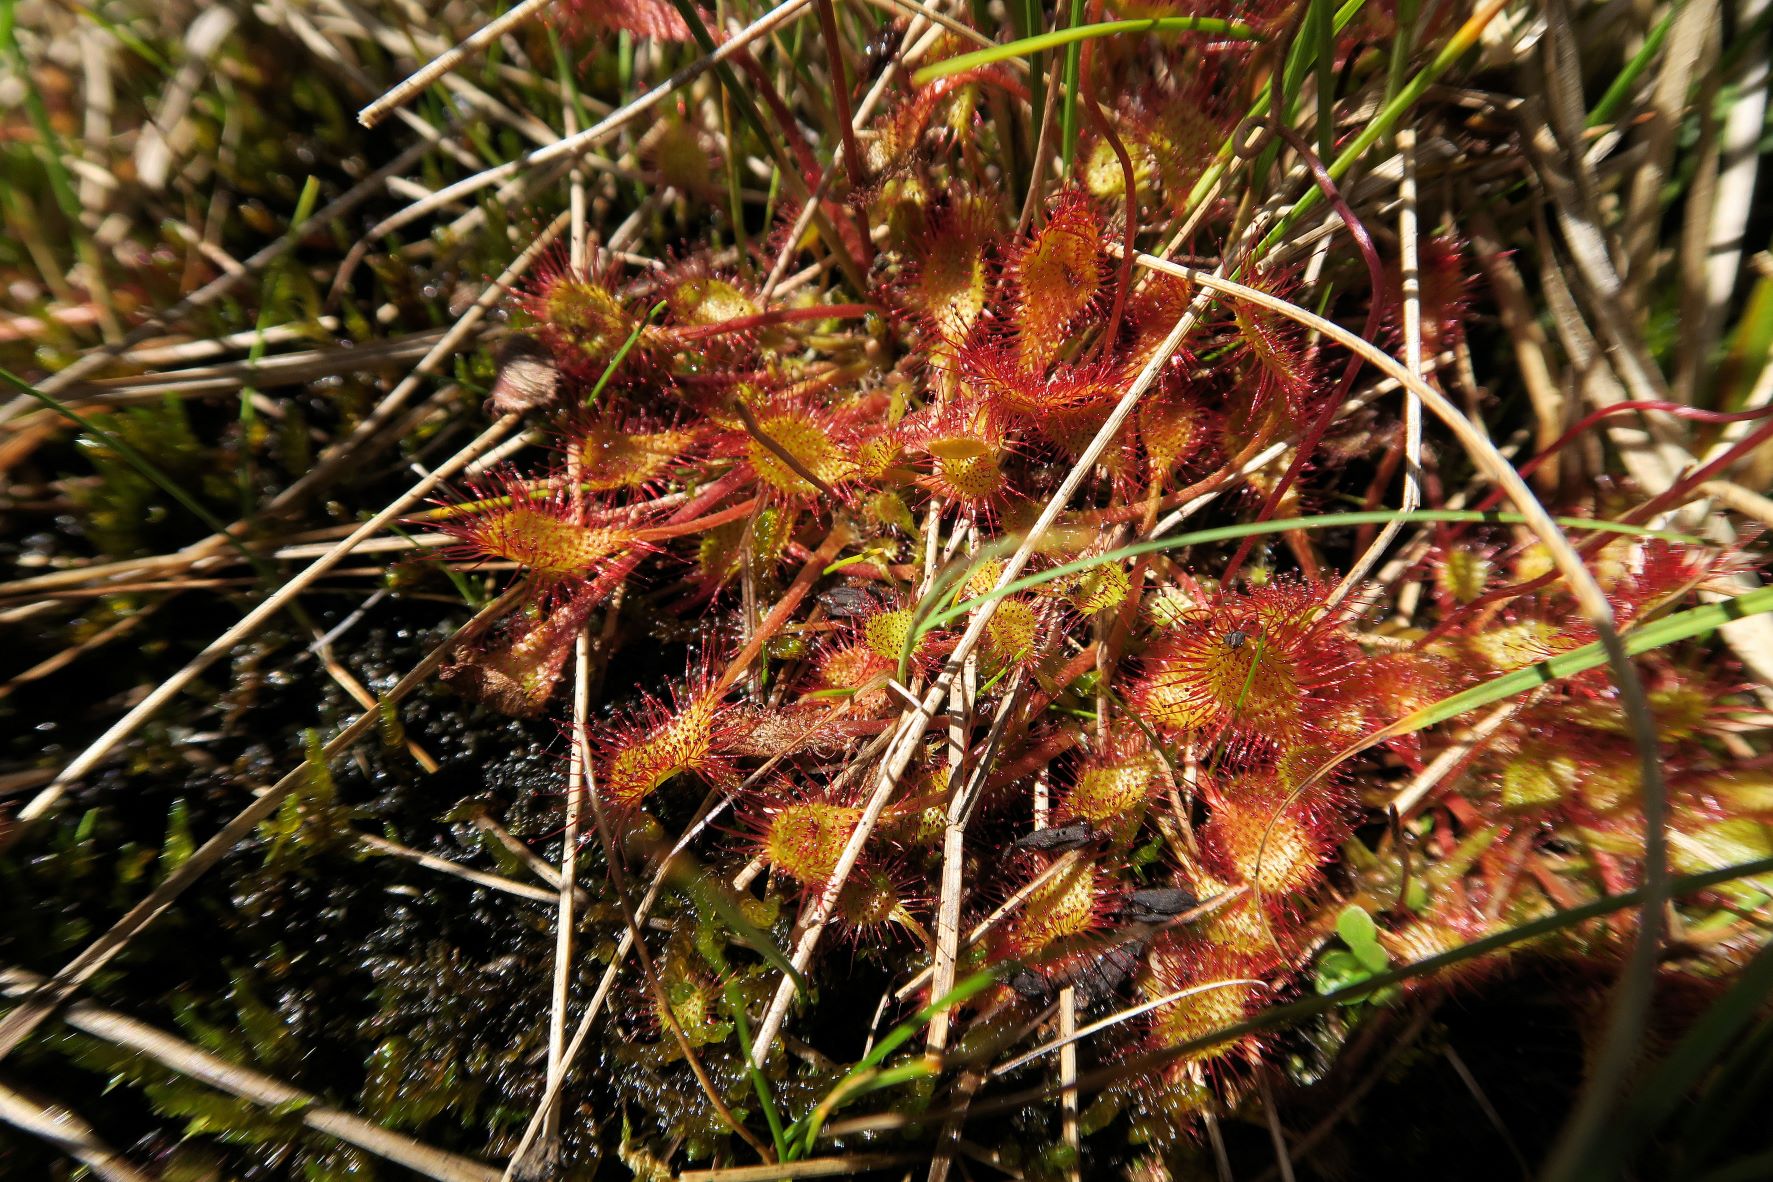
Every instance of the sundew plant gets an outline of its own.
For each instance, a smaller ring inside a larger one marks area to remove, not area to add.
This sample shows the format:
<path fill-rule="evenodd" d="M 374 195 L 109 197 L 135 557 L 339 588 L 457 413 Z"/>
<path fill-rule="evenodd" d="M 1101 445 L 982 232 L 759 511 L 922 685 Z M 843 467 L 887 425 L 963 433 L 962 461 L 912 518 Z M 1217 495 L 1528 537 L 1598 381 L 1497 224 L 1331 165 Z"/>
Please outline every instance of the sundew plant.
<path fill-rule="evenodd" d="M 1276 0 L 1219 3 L 531 0 L 508 9 L 324 2 L 199 11 L 188 32 L 124 3 L 69 12 L 0 8 L 22 115 L 9 136 L 6 271 L 28 306 L 4 327 L 10 573 L 0 611 L 55 638 L 0 688 L 12 721 L 56 736 L 8 746 L 0 869 L 30 915 L 8 939 L 0 1116 L 103 1177 L 776 1177 L 1218 1178 L 1755 1176 L 1773 916 L 1773 602 L 1759 530 L 1773 519 L 1773 276 L 1745 252 L 1770 226 L 1755 196 L 1766 93 L 1766 5 Z M 294 70 L 342 90 L 295 90 L 299 133 L 267 98 Z M 127 648 L 119 685 L 82 697 L 79 676 Z M 293 164 L 255 137 L 307 135 Z M 140 1095 L 110 1120 L 105 1081 Z"/>

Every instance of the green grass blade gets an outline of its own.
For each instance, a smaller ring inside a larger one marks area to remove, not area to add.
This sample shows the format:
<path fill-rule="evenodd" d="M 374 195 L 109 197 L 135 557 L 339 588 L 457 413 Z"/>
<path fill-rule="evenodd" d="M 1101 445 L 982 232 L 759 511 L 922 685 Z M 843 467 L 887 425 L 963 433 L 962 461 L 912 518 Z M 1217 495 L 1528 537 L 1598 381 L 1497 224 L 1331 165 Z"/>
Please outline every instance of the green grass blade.
<path fill-rule="evenodd" d="M 1406 80 L 1404 74 L 1413 47 L 1418 5 L 1416 0 L 1399 0 L 1396 13 L 1397 31 L 1394 37 L 1387 68 L 1387 86 L 1385 97 L 1388 101 L 1398 94 Z"/>
<path fill-rule="evenodd" d="M 1674 19 L 1684 9 L 1684 3 L 1675 3 L 1651 31 L 1638 51 L 1620 72 L 1587 117 L 1585 127 L 1592 128 L 1611 122 L 1630 95 L 1635 84 L 1658 54 L 1668 35 Z"/>
<path fill-rule="evenodd" d="M 252 459 L 253 436 L 258 420 L 254 398 L 260 394 L 256 386 L 248 383 L 242 385 L 238 395 L 238 420 L 241 431 L 241 462 L 237 477 L 239 500 L 239 516 L 243 519 L 251 517 L 256 508 L 253 492 L 254 466 Z M 275 314 L 278 291 L 290 263 L 289 256 L 285 254 L 268 269 L 260 286 L 260 296 L 253 337 L 247 358 L 248 368 L 254 368 L 263 358 L 266 348 L 265 334 Z M 319 178 L 311 174 L 306 179 L 284 237 L 291 240 L 312 215 L 320 190 Z"/>
<path fill-rule="evenodd" d="M 791 980 L 799 993 L 805 995 L 807 988 L 805 979 L 793 966 L 788 958 L 763 931 L 745 917 L 739 903 L 728 891 L 717 875 L 708 871 L 687 851 L 678 851 L 670 860 L 665 872 L 667 884 L 686 896 L 700 913 L 715 915 L 738 935 L 773 968 Z"/>
<path fill-rule="evenodd" d="M 585 398 L 585 406 L 591 406 L 596 402 L 601 393 L 625 358 L 635 345 L 644 331 L 666 307 L 666 302 L 661 300 L 651 308 L 644 319 L 636 325 L 614 355 L 592 389 Z"/>
<path fill-rule="evenodd" d="M 848 1070 L 828 1094 L 835 1094 L 855 1085 L 854 1081 L 863 1075 L 873 1073 L 887 1057 L 915 1036 L 938 1014 L 969 999 L 995 982 L 1002 971 L 1001 967 L 974 973 L 958 983 L 947 993 L 925 1006 L 910 1018 L 896 1026 L 873 1047 L 869 1053 Z M 789 1131 L 789 1138 L 809 1148 L 817 1136 L 823 1118 L 819 1116 L 820 1105 L 815 1105 L 808 1115 L 795 1122 Z M 858 1088 L 854 1094 L 859 1095 L 874 1088 Z"/>
<path fill-rule="evenodd" d="M 1608 659 L 1598 641 L 1503 675 L 1407 715 L 1362 743 L 1367 745 L 1443 722 L 1468 711 L 1606 664 Z M 1668 616 L 1626 633 L 1622 638 L 1628 654 L 1635 656 L 1678 641 L 1702 636 L 1736 620 L 1773 610 L 1773 587 L 1764 587 L 1721 603 L 1704 605 Z"/>
<path fill-rule="evenodd" d="M 922 621 L 925 632 L 968 614 L 983 604 L 1112 562 L 1187 546 L 1292 531 L 1387 523 L 1460 523 L 1523 524 L 1526 520 L 1519 514 L 1491 511 L 1450 510 L 1419 510 L 1406 513 L 1387 510 L 1364 510 L 1221 526 L 1144 541 L 1021 577 L 1002 588 L 931 613 Z M 1581 518 L 1562 517 L 1553 519 L 1564 528 L 1609 532 L 1703 545 L 1701 540 L 1690 535 L 1651 530 L 1621 523 Z M 983 552 L 973 560 L 972 567 L 994 555 Z M 922 634 L 913 629 L 912 652 Z"/>
<path fill-rule="evenodd" d="M 1765 1018 L 1734 1042 L 1722 1058 L 1707 1071 L 1703 1095 L 1686 1107 L 1679 1122 L 1660 1134 L 1677 1145 L 1708 1146 L 1724 1144 L 1732 1132 L 1754 1118 L 1752 1114 L 1764 1106 L 1765 1097 L 1773 1094 L 1773 1018 Z"/>
<path fill-rule="evenodd" d="M 1061 98 L 1060 137 L 1062 173 L 1069 177 L 1075 156 L 1078 91 L 1080 82 L 1082 38 L 1075 38 L 1065 43 L 1063 86 L 1064 90 Z M 1069 33 L 1084 27 L 1085 0 L 1071 0 L 1068 28 L 1060 32 Z"/>
<path fill-rule="evenodd" d="M 740 81 L 727 61 L 721 60 L 714 65 L 714 73 L 725 93 L 768 153 L 776 167 L 786 176 L 801 177 L 782 142 L 782 137 L 771 132 L 770 126 L 751 97 L 749 88 Z M 870 286 L 865 277 L 856 270 L 856 264 L 818 203 L 814 203 L 813 224 L 833 252 L 833 256 L 857 290 L 866 291 Z M 673 5 L 684 19 L 696 43 L 703 53 L 712 57 L 719 48 L 692 0 L 672 0 Z M 810 197 L 811 189 L 802 177 L 796 188 Z"/>
<path fill-rule="evenodd" d="M 1028 141 L 1031 152 L 1039 135 L 1040 124 L 1045 107 L 1045 92 L 1046 82 L 1044 54 L 1034 53 L 1029 56 L 1029 85 L 1032 120 Z M 1018 39 L 1038 35 L 1044 24 L 1041 0 L 1013 0 L 1010 7 Z M 1033 171 L 1038 176 L 1039 164 L 1036 160 Z"/>
<path fill-rule="evenodd" d="M 1356 136 L 1328 168 L 1331 178 L 1339 183 L 1377 142 L 1388 135 L 1402 118 L 1439 78 L 1476 44 L 1483 30 L 1505 5 L 1507 0 L 1486 0 L 1447 41 L 1433 60 L 1413 77 Z M 1264 255 L 1297 225 L 1302 216 L 1323 199 L 1322 189 L 1314 186 L 1304 190 L 1292 209 L 1259 243 L 1256 255 Z"/>
<path fill-rule="evenodd" d="M 476 593 L 472 585 L 464 574 L 446 561 L 438 561 L 434 565 L 444 573 L 468 607 L 476 610 L 484 604 L 483 598 Z M 413 534 L 403 528 L 398 523 L 390 522 L 387 527 L 391 533 L 409 542 L 415 551 L 423 549 Z"/>
<path fill-rule="evenodd" d="M 795 1160 L 794 1148 L 788 1140 L 767 1081 L 758 1067 L 752 1060 L 752 1042 L 744 1010 L 744 999 L 738 988 L 738 980 L 728 980 L 724 993 L 734 1019 L 734 1027 L 739 1040 L 742 1057 L 771 1134 L 773 1146 L 779 1161 Z"/>
<path fill-rule="evenodd" d="M 1620 1112 L 1618 1121 L 1603 1145 L 1593 1146 L 1581 1157 L 1585 1163 L 1578 1177 L 1597 1181 L 1620 1176 L 1645 1139 L 1656 1133 L 1706 1076 L 1741 1039 L 1773 993 L 1773 946 L 1768 946 L 1753 958 L 1729 990 L 1706 1010 L 1671 1053 L 1644 1078 Z"/>
<path fill-rule="evenodd" d="M 1311 0 L 1312 7 L 1310 18 L 1316 42 L 1317 133 L 1320 159 L 1327 159 L 1334 152 L 1335 136 L 1335 35 L 1333 24 L 1332 0 Z"/>
<path fill-rule="evenodd" d="M 913 86 L 921 86 L 933 80 L 1019 57 L 1025 57 L 1095 38 L 1122 34 L 1199 32 L 1226 39 L 1262 40 L 1256 29 L 1244 23 L 1216 18 L 1185 16 L 1112 21 L 1078 25 L 1013 41 L 949 58 L 915 72 L 912 77 Z"/>
<path fill-rule="evenodd" d="M 126 26 L 85 4 L 73 3 L 69 8 L 84 20 L 88 20 L 118 40 L 120 44 L 152 66 L 164 77 L 170 79 L 176 69 L 148 43 Z"/>
<path fill-rule="evenodd" d="M 80 220 L 82 208 L 64 160 L 67 154 L 50 120 L 40 92 L 32 78 L 16 37 L 16 0 L 0 0 L 0 52 L 23 85 L 23 99 L 26 112 L 38 139 L 38 152 L 55 202 L 70 224 L 71 233 L 82 234 L 83 228 Z"/>
<path fill-rule="evenodd" d="M 927 1025 L 937 1014 L 969 999 L 993 983 L 998 977 L 997 971 L 985 970 L 971 975 L 955 985 L 950 991 L 921 1009 L 911 1018 L 897 1026 L 878 1042 L 857 1066 L 875 1067 Z"/>
<path fill-rule="evenodd" d="M 1234 133 L 1223 141 L 1213 158 L 1213 162 L 1194 184 L 1183 207 L 1185 212 L 1191 214 L 1210 190 L 1226 173 L 1235 150 Z M 1306 71 L 1314 67 L 1316 47 L 1309 39 L 1296 38 L 1282 71 L 1283 95 L 1296 94 Z M 1341 33 L 1365 7 L 1366 0 L 1347 0 L 1334 14 L 1333 33 Z M 1270 108 L 1271 79 L 1260 87 L 1246 112 L 1245 119 L 1258 119 L 1266 116 Z"/>

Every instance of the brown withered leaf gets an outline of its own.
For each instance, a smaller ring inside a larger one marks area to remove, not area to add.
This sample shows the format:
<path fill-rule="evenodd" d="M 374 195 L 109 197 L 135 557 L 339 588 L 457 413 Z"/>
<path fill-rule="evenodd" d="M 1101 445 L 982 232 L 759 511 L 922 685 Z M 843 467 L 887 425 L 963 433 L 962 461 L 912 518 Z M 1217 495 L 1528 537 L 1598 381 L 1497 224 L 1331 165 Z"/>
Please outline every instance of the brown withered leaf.
<path fill-rule="evenodd" d="M 498 369 L 487 403 L 490 412 L 500 415 L 525 412 L 553 405 L 559 394 L 559 371 L 553 356 L 542 344 L 527 336 L 511 335 L 501 342 L 496 357 Z"/>

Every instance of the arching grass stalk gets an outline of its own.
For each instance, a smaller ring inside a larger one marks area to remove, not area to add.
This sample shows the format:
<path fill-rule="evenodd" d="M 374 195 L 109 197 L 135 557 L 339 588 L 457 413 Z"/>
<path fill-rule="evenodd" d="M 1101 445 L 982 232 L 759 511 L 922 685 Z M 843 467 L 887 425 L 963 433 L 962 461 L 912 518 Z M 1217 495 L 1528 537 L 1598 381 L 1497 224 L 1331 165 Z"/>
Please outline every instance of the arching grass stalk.
<path fill-rule="evenodd" d="M 1369 343 L 1339 325 L 1245 284 L 1151 258 L 1147 264 L 1278 314 L 1351 348 L 1416 396 L 1457 439 L 1464 450 L 1491 480 L 1505 487 L 1567 583 L 1576 606 L 1595 631 L 1605 653 L 1637 759 L 1646 836 L 1644 861 L 1645 897 L 1630 955 L 1618 984 L 1607 1031 L 1592 1073 L 1596 1081 L 1610 1081 L 1624 1074 L 1637 1051 L 1649 1013 L 1670 878 L 1668 862 L 1668 798 L 1658 731 L 1645 688 L 1619 633 L 1615 613 L 1593 573 L 1570 544 L 1567 535 L 1488 437 L 1440 392 Z M 1604 1085 L 1588 1092 L 1578 1106 L 1572 1129 L 1593 1129 L 1606 1119 L 1608 1093 Z M 1469 33 L 1468 46 L 1500 8 L 1500 3 L 1481 8 L 1454 39 L 1455 45 Z"/>
<path fill-rule="evenodd" d="M 1079 1093 L 1094 1092 L 1147 1074 L 1208 1049 L 1333 1011 L 1392 986 L 1433 975 L 1473 959 L 1501 951 L 1640 905 L 1647 891 L 1640 887 L 1594 900 L 1473 941 L 1453 949 L 1376 974 L 1336 990 L 1265 1010 L 1249 1019 L 1173 1045 L 1150 1051 L 1080 1077 L 1074 1086 Z M 1696 894 L 1720 885 L 1773 872 L 1773 856 L 1671 879 L 1669 894 L 1676 897 Z M 975 1117 L 1020 1110 L 1049 1101 L 1065 1089 L 1053 1084 L 971 1102 L 968 1109 Z M 895 1116 L 884 1122 L 859 1122 L 841 1130 L 846 1135 L 870 1127 L 900 1127 L 908 1121 Z M 915 1124 L 934 1124 L 953 1114 L 942 1108 L 917 1115 Z"/>
<path fill-rule="evenodd" d="M 1221 526 L 1143 541 L 1027 575 L 993 591 L 940 608 L 929 606 L 945 597 L 955 585 L 962 585 L 979 566 L 1001 555 L 1016 539 L 1004 539 L 982 550 L 963 565 L 951 566 L 939 576 L 914 619 L 901 667 L 902 673 L 921 638 L 935 628 L 966 615 L 987 603 L 1075 574 L 1134 557 L 1189 546 L 1283 532 L 1370 524 L 1461 523 L 1522 524 L 1526 519 L 1519 514 L 1468 510 L 1417 510 L 1406 513 L 1387 510 L 1364 510 Z M 1703 546 L 1702 540 L 1690 535 L 1601 520 L 1561 517 L 1553 519 L 1562 527 L 1646 537 Z"/>

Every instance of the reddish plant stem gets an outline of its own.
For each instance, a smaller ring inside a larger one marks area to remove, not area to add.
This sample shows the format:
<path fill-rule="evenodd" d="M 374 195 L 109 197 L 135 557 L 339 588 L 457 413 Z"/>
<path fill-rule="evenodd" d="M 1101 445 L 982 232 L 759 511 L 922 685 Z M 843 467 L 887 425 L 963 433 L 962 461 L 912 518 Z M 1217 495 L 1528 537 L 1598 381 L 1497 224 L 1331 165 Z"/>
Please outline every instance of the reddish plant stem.
<path fill-rule="evenodd" d="M 1404 453 L 1402 447 L 1394 444 L 1382 448 L 1377 469 L 1362 502 L 1362 509 L 1371 511 L 1379 508 L 1386 488 L 1402 463 Z M 1364 552 L 1381 527 L 1376 525 L 1365 525 L 1356 530 L 1355 552 Z M 1401 431 L 1401 425 L 1392 432 L 1392 439 L 1396 440 Z"/>
<path fill-rule="evenodd" d="M 1593 412 L 1574 425 L 1555 441 L 1520 467 L 1520 474 L 1524 478 L 1529 476 L 1559 451 L 1573 442 L 1595 424 L 1612 415 L 1631 412 L 1659 412 L 1710 424 L 1722 424 L 1748 421 L 1773 416 L 1773 406 L 1738 412 L 1714 412 L 1660 400 L 1642 400 L 1616 403 Z M 1499 489 L 1485 497 L 1476 508 L 1481 512 L 1493 508 L 1503 499 L 1504 494 Z"/>
<path fill-rule="evenodd" d="M 1221 489 L 1230 484 L 1237 474 L 1237 465 L 1189 486 L 1164 495 L 1158 502 L 1159 512 L 1175 508 L 1198 496 Z M 1138 519 L 1148 511 L 1145 502 L 1132 502 L 1116 506 L 1080 513 L 1067 524 L 1084 525 L 1110 525 Z"/>
<path fill-rule="evenodd" d="M 816 183 L 820 172 L 815 155 L 770 76 L 746 49 L 734 54 L 734 59 L 751 78 L 776 120 L 779 128 L 809 189 Z"/>
<path fill-rule="evenodd" d="M 740 51 L 733 58 L 753 80 L 781 129 L 802 172 L 802 180 L 810 201 L 815 196 L 821 171 L 815 156 L 770 76 L 748 51 Z M 866 278 L 873 255 L 872 243 L 865 229 L 859 229 L 847 209 L 835 202 L 825 201 L 820 203 L 843 242 L 828 244 L 834 252 L 840 250 L 856 275 Z"/>
<path fill-rule="evenodd" d="M 1677 504 L 1692 490 L 1742 459 L 1773 437 L 1773 423 L 1768 423 L 1746 436 L 1710 462 L 1704 464 L 1626 516 L 1627 523 L 1637 524 Z"/>
<path fill-rule="evenodd" d="M 1049 765 L 1052 761 L 1079 744 L 1082 739 L 1082 728 L 1067 725 L 1058 728 L 1044 737 L 1015 761 L 1004 766 L 988 778 L 981 790 L 982 795 L 987 797 L 1014 784 L 1019 780 Z"/>
<path fill-rule="evenodd" d="M 740 467 L 728 473 L 708 486 L 669 517 L 661 528 L 694 520 L 724 498 L 744 485 L 751 477 L 748 467 Z M 600 602 L 633 572 L 648 552 L 636 547 L 632 552 L 626 554 L 596 579 L 589 590 Z"/>
<path fill-rule="evenodd" d="M 1498 874 L 1487 878 L 1485 885 L 1488 895 L 1483 905 L 1486 917 L 1494 919 L 1506 905 L 1522 875 L 1526 872 L 1526 865 L 1537 830 L 1533 828 L 1526 828 L 1507 840 L 1507 851 Z"/>
<path fill-rule="evenodd" d="M 815 10 L 827 52 L 827 59 L 833 86 L 833 103 L 840 130 L 845 162 L 852 186 L 858 188 L 866 183 L 866 166 L 854 136 L 852 107 L 842 45 L 831 0 L 816 0 Z M 862 227 L 866 236 L 866 224 Z"/>
<path fill-rule="evenodd" d="M 717 695 L 725 693 L 760 653 L 765 643 L 785 626 L 806 596 L 852 535 L 847 527 L 841 523 L 833 527 L 818 550 L 814 552 L 775 606 L 754 631 L 744 646 L 715 683 L 713 692 Z"/>
<path fill-rule="evenodd" d="M 1098 358 L 1106 357 L 1114 346 L 1131 286 L 1138 221 L 1138 209 L 1135 172 L 1126 148 L 1093 98 L 1088 95 L 1080 78 L 1080 97 L 1086 116 L 1114 153 L 1122 171 L 1125 194 L 1123 248 L 1118 266 L 1115 292 L 1110 314 L 1098 346 Z M 1089 46 L 1085 46 L 1086 62 Z"/>
<path fill-rule="evenodd" d="M 1051 689 L 1030 695 L 1024 714 L 1024 725 L 1028 725 L 1045 710 L 1077 679 L 1096 667 L 1096 642 L 1091 642 L 1065 664 L 1053 679 Z"/>
<path fill-rule="evenodd" d="M 761 501 L 755 497 L 744 502 L 701 518 L 678 524 L 671 524 L 640 531 L 635 535 L 643 541 L 652 542 L 703 532 L 745 517 L 755 510 Z"/>
<path fill-rule="evenodd" d="M 1285 125 L 1270 123 L 1268 130 L 1284 139 L 1303 159 L 1324 197 L 1339 214 L 1366 263 L 1372 290 L 1371 303 L 1362 336 L 1371 341 L 1391 308 L 1390 290 L 1378 252 L 1369 233 L 1348 205 L 1322 161 L 1298 135 Z M 1292 462 L 1265 501 L 1257 517 L 1258 522 L 1269 520 L 1317 448 L 1364 362 L 1357 356 L 1349 357 L 1342 378 L 1301 441 Z M 1244 538 L 1227 567 L 1221 581 L 1229 584 L 1255 544 L 1255 535 Z"/>

